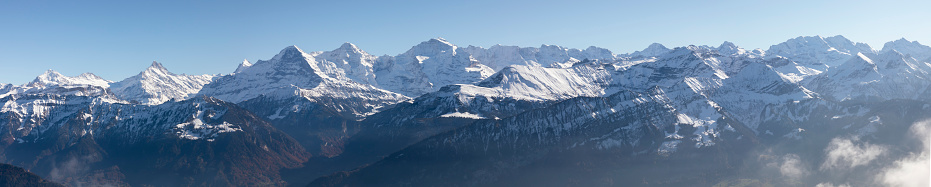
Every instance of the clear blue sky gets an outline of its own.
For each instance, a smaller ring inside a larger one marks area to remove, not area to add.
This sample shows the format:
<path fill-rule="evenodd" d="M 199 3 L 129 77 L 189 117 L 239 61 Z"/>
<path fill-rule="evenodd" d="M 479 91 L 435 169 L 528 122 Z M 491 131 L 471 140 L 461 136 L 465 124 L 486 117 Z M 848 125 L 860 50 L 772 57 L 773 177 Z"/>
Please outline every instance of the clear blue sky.
<path fill-rule="evenodd" d="M 252 61 L 270 58 L 287 45 L 297 45 L 306 51 L 332 50 L 344 42 L 350 42 L 375 55 L 396 55 L 429 38 L 442 37 L 460 46 L 476 45 L 486 47 L 496 44 L 526 46 L 553 44 L 575 48 L 584 48 L 592 45 L 607 48 L 617 53 L 626 53 L 642 49 L 654 41 L 670 47 L 693 44 L 716 46 L 727 40 L 746 48 L 766 48 L 790 38 L 813 35 L 831 36 L 841 34 L 854 41 L 865 42 L 879 49 L 884 42 L 904 37 L 927 44 L 931 43 L 931 14 L 929 1 L 702 1 L 549 1 L 545 0 L 527 1 L 474 0 L 462 1 L 238 1 L 163 1 L 153 2 L 131 1 L 0 1 L 0 83 L 23 84 L 50 68 L 70 76 L 91 72 L 110 80 L 118 81 L 141 72 L 155 59 L 175 73 L 198 74 L 231 73 L 243 58 Z"/>

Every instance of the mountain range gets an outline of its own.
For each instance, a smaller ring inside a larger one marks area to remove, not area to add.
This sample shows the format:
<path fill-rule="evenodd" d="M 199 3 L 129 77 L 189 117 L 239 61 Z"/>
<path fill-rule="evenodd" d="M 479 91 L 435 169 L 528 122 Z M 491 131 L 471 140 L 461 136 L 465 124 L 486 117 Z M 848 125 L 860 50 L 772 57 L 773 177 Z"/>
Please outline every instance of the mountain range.
<path fill-rule="evenodd" d="M 307 52 L 290 45 L 268 60 L 243 61 L 233 73 L 214 75 L 176 75 L 157 62 L 136 75 L 116 82 L 88 73 L 70 77 L 51 70 L 22 85 L 0 84 L 0 161 L 25 168 L 48 179 L 65 185 L 166 186 L 649 186 L 689 185 L 710 186 L 742 182 L 785 186 L 845 182 L 855 186 L 883 184 L 865 167 L 881 167 L 920 150 L 908 136 L 911 125 L 931 116 L 931 47 L 903 39 L 889 42 L 879 49 L 841 37 L 806 36 L 791 39 L 766 49 L 745 49 L 727 41 L 717 47 L 693 45 L 671 48 L 653 43 L 643 50 L 620 55 L 603 48 L 572 49 L 553 45 L 526 47 L 496 45 L 489 47 L 459 47 L 442 38 L 427 40 L 396 56 L 374 56 L 348 42 L 331 51 Z M 861 146 L 884 145 L 889 152 L 863 166 L 854 164 L 846 174 L 817 167 L 832 157 L 823 155 L 840 138 L 854 139 Z M 793 159 L 813 164 L 798 166 L 812 176 L 790 180 L 783 167 Z"/>

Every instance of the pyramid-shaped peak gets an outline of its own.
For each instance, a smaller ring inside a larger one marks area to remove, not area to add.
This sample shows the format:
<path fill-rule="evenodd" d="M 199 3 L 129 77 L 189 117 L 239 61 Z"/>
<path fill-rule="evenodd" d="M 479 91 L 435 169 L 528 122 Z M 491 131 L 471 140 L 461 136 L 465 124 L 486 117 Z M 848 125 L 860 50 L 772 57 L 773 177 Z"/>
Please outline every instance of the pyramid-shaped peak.
<path fill-rule="evenodd" d="M 456 46 L 441 38 L 435 38 L 427 41 L 422 42 L 409 50 L 404 54 L 415 55 L 421 55 L 430 56 L 438 54 L 445 51 L 451 52 L 455 53 Z"/>
<path fill-rule="evenodd" d="M 48 77 L 51 76 L 58 77 L 63 76 L 63 75 L 56 71 L 52 69 L 49 69 L 47 70 L 42 74 L 39 76 L 44 76 Z"/>
<path fill-rule="evenodd" d="M 734 43 L 727 41 L 724 42 L 717 48 L 722 49 L 734 49 L 738 47 L 734 44 Z"/>
<path fill-rule="evenodd" d="M 167 71 L 167 69 L 160 63 L 156 61 L 153 61 L 151 65 L 148 68 L 148 69 L 153 70 L 162 70 Z"/>
<path fill-rule="evenodd" d="M 653 49 L 664 49 L 668 50 L 670 48 L 668 48 L 663 45 L 659 43 L 654 43 L 650 44 L 647 48 L 646 47 L 644 51 L 647 51 Z"/>
<path fill-rule="evenodd" d="M 666 53 L 671 51 L 671 49 L 667 48 L 663 45 L 658 43 L 652 43 L 646 48 L 644 50 L 635 52 L 630 55 L 635 56 L 640 56 L 647 57 L 658 56 Z"/>
<path fill-rule="evenodd" d="M 350 50 L 358 50 L 359 48 L 355 45 L 349 42 L 346 42 L 342 44 L 339 49 Z"/>
<path fill-rule="evenodd" d="M 33 83 L 48 82 L 55 82 L 64 79 L 68 78 L 67 77 L 56 71 L 51 69 L 47 69 L 44 73 L 37 76 Z"/>
<path fill-rule="evenodd" d="M 280 53 L 291 52 L 303 52 L 299 47 L 295 45 L 290 45 L 292 46 L 288 46 L 283 49 L 282 49 Z"/>
<path fill-rule="evenodd" d="M 364 51 L 354 44 L 348 42 L 344 42 L 339 48 L 329 52 L 344 53 L 364 53 Z"/>
<path fill-rule="evenodd" d="M 144 71 L 140 73 L 140 76 L 144 76 L 148 77 L 156 75 L 174 75 L 166 69 L 162 64 L 156 61 L 153 61 L 151 65 L 146 69 Z"/>
<path fill-rule="evenodd" d="M 304 53 L 302 50 L 295 45 L 290 46 L 286 47 L 279 52 L 273 59 L 290 58 L 298 57 L 303 55 Z"/>
<path fill-rule="evenodd" d="M 239 65 L 235 71 L 233 72 L 236 73 L 240 73 L 244 71 L 246 69 L 252 66 L 253 64 L 246 59 L 244 59 Z"/>

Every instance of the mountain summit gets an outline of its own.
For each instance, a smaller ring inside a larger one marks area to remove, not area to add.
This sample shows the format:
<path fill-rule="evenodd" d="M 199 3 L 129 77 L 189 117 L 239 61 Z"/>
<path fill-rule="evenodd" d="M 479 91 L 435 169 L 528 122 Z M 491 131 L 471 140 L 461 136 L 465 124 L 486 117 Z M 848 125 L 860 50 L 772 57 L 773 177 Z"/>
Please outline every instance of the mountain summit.
<path fill-rule="evenodd" d="M 151 65 L 143 71 L 136 75 L 110 85 L 110 89 L 118 98 L 132 102 L 150 105 L 157 105 L 173 99 L 183 100 L 189 98 L 199 91 L 203 86 L 211 81 L 214 76 L 210 75 L 177 75 L 170 72 L 160 63 L 153 61 Z"/>

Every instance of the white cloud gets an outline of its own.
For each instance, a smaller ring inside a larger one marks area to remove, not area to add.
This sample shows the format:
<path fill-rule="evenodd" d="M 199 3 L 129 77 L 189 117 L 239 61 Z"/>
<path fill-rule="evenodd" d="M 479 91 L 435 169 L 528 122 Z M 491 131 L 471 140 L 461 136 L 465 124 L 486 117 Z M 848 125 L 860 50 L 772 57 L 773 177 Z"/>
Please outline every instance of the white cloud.
<path fill-rule="evenodd" d="M 913 136 L 922 141 L 923 145 L 923 150 L 919 153 L 914 153 L 902 159 L 898 160 L 891 166 L 885 169 L 877 176 L 878 180 L 887 186 L 894 187 L 926 187 L 931 186 L 931 163 L 929 155 L 931 151 L 931 121 L 925 121 L 914 124 L 909 131 L 913 132 Z"/>
<path fill-rule="evenodd" d="M 780 167 L 780 173 L 784 176 L 790 179 L 797 181 L 806 175 L 807 175 L 808 171 L 803 167 L 799 156 L 794 154 L 788 154 L 783 157 L 783 161 Z"/>
<path fill-rule="evenodd" d="M 858 145 L 854 142 L 858 139 L 834 138 L 825 150 L 826 154 L 826 161 L 821 165 L 821 170 L 842 169 L 850 169 L 858 166 L 867 165 L 885 152 L 885 148 L 881 146 L 864 143 Z"/>

